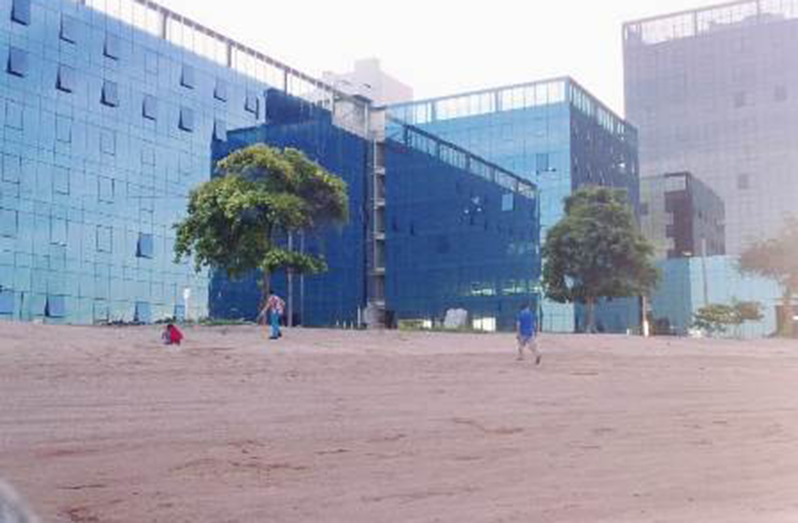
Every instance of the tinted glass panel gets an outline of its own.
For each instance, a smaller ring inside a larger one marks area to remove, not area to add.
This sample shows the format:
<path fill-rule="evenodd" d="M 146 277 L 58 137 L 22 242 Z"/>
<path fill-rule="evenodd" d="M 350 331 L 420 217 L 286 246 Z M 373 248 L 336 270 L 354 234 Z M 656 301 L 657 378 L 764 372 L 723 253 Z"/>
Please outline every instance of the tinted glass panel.
<path fill-rule="evenodd" d="M 75 90 L 76 81 L 75 72 L 72 68 L 65 66 L 60 66 L 58 75 L 57 84 L 57 88 L 62 91 L 70 93 Z"/>
<path fill-rule="evenodd" d="M 194 68 L 188 65 L 184 65 L 182 70 L 181 79 L 181 86 L 192 89 L 195 87 L 195 73 Z"/>
<path fill-rule="evenodd" d="M 143 102 L 143 107 L 142 111 L 143 117 L 152 120 L 157 120 L 158 106 L 158 101 L 154 96 L 150 95 L 145 95 Z"/>
<path fill-rule="evenodd" d="M 188 132 L 192 132 L 194 129 L 194 113 L 192 109 L 186 108 L 181 108 L 179 126 L 181 130 Z"/>
<path fill-rule="evenodd" d="M 12 20 L 15 22 L 26 25 L 30 25 L 31 15 L 31 5 L 30 0 L 14 0 L 12 8 Z"/>
<path fill-rule="evenodd" d="M 228 101 L 228 88 L 227 83 L 222 80 L 217 79 L 215 88 L 214 92 L 214 96 L 217 100 L 224 101 Z"/>
<path fill-rule="evenodd" d="M 26 51 L 12 46 L 9 51 L 9 56 L 8 60 L 7 71 L 11 74 L 22 77 L 26 76 L 29 66 L 28 55 Z"/>
<path fill-rule="evenodd" d="M 6 209 L 0 209 L 0 237 L 14 238 L 17 236 L 18 218 L 18 212 Z"/>
<path fill-rule="evenodd" d="M 227 141 L 227 126 L 225 121 L 217 119 L 214 124 L 214 138 L 219 141 Z"/>
<path fill-rule="evenodd" d="M 116 35 L 109 32 L 106 36 L 104 50 L 104 55 L 109 58 L 116 60 L 120 59 L 121 53 L 121 43 L 120 38 Z"/>
<path fill-rule="evenodd" d="M 257 115 L 259 112 L 259 100 L 256 94 L 249 91 L 246 96 L 245 105 L 245 110 L 249 112 Z"/>
<path fill-rule="evenodd" d="M 154 248 L 153 238 L 152 234 L 146 234 L 142 233 L 139 237 L 138 245 L 137 250 L 137 256 L 141 258 L 153 258 Z"/>
<path fill-rule="evenodd" d="M 10 315 L 14 313 L 14 306 L 15 296 L 13 292 L 8 290 L 0 291 L 0 314 L 5 315 Z"/>
<path fill-rule="evenodd" d="M 66 301 L 64 296 L 48 296 L 46 308 L 45 313 L 47 317 L 52 318 L 62 318 L 66 316 Z"/>
<path fill-rule="evenodd" d="M 152 321 L 151 307 L 149 303 L 143 302 L 137 302 L 135 308 L 134 321 L 144 323 L 148 323 Z"/>
<path fill-rule="evenodd" d="M 77 20 L 68 15 L 64 14 L 61 19 L 60 38 L 64 41 L 72 43 L 77 43 L 78 25 Z"/>
<path fill-rule="evenodd" d="M 117 107 L 119 103 L 118 85 L 114 82 L 109 81 L 105 81 L 103 86 L 102 97 L 102 104 L 112 107 Z"/>

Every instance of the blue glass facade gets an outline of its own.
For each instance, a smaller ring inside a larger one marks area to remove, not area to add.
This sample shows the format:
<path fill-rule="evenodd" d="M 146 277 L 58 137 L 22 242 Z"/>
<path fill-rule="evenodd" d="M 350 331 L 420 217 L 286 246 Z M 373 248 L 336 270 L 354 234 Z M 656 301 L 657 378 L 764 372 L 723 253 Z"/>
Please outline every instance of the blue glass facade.
<path fill-rule="evenodd" d="M 537 184 L 541 192 L 541 226 L 544 237 L 547 229 L 563 216 L 563 200 L 581 185 L 602 185 L 625 188 L 633 205 L 638 206 L 639 186 L 636 130 L 610 111 L 571 79 L 563 78 L 391 106 L 388 113 L 399 120 L 419 127 L 452 142 Z M 627 300 L 621 300 L 613 304 L 604 304 L 598 314 L 598 319 L 609 331 L 623 331 L 639 322 L 636 307 Z M 542 321 L 545 331 L 571 332 L 578 326 L 580 313 L 571 306 L 543 301 Z"/>
<path fill-rule="evenodd" d="M 777 320 L 777 308 L 781 303 L 781 292 L 777 283 L 766 279 L 741 275 L 738 268 L 739 258 L 732 256 L 710 256 L 705 258 L 698 257 L 673 259 L 662 261 L 658 265 L 662 273 L 662 281 L 652 298 L 651 309 L 654 320 L 663 325 L 668 325 L 675 334 L 684 335 L 690 331 L 694 314 L 701 308 L 708 304 L 731 304 L 735 301 L 757 301 L 763 306 L 763 321 L 744 324 L 738 332 L 729 331 L 728 335 L 738 335 L 748 338 L 754 338 L 768 336 L 776 332 Z"/>
<path fill-rule="evenodd" d="M 282 148 L 289 147 L 303 151 L 309 158 L 346 181 L 350 200 L 350 215 L 348 224 L 343 227 L 332 227 L 318 231 L 310 231 L 295 238 L 293 248 L 324 256 L 330 272 L 320 275 L 293 278 L 294 313 L 297 321 L 309 326 L 355 325 L 366 306 L 366 213 L 369 141 L 334 125 L 330 112 L 294 97 L 287 96 L 280 91 L 272 89 L 266 95 L 266 124 L 254 128 L 229 131 L 227 143 L 219 143 L 215 149 L 215 158 L 220 159 L 237 149 L 258 143 L 263 143 Z M 214 274 L 211 286 L 211 315 L 215 317 L 237 319 L 241 318 L 252 319 L 257 315 L 261 296 L 257 273 L 237 281 L 230 281 L 222 274 Z M 276 274 L 272 282 L 277 293 L 288 297 L 288 282 L 285 274 Z"/>
<path fill-rule="evenodd" d="M 211 177 L 213 143 L 227 140 L 227 130 L 255 127 L 265 121 L 264 94 L 270 85 L 301 93 L 334 109 L 334 93 L 300 73 L 151 3 L 128 0 L 107 3 L 95 0 L 0 0 L 0 55 L 4 65 L 0 81 L 0 319 L 85 323 L 111 320 L 148 321 L 171 316 L 205 317 L 208 310 L 208 276 L 194 273 L 191 263 L 173 263 L 174 223 L 185 214 L 188 190 Z"/>
<path fill-rule="evenodd" d="M 539 233 L 537 192 L 530 182 L 521 180 L 510 173 L 434 136 L 413 127 L 394 124 L 385 143 L 386 195 L 385 231 L 386 239 L 386 308 L 398 320 L 442 321 L 450 308 L 467 310 L 475 326 L 487 329 L 512 330 L 518 310 L 526 302 L 536 303 L 540 269 Z"/>

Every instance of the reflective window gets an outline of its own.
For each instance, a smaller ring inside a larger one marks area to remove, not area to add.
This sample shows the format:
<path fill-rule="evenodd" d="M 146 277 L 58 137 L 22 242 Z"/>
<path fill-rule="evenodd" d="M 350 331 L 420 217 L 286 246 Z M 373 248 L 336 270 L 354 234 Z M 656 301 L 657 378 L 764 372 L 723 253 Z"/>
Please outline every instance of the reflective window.
<path fill-rule="evenodd" d="M 13 21 L 25 25 L 29 25 L 31 20 L 31 0 L 13 0 L 12 10 L 12 14 L 11 16 Z"/>
<path fill-rule="evenodd" d="M 64 296 L 48 296 L 45 309 L 45 316 L 49 318 L 64 318 L 66 315 L 66 300 Z"/>
<path fill-rule="evenodd" d="M 137 248 L 137 257 L 150 259 L 153 258 L 154 252 L 154 248 L 153 235 L 149 234 L 141 233 L 139 236 Z"/>
<path fill-rule="evenodd" d="M 119 60 L 121 56 L 121 43 L 120 38 L 116 35 L 112 33 L 107 33 L 106 36 L 104 48 L 104 54 L 105 56 L 114 60 Z"/>
<path fill-rule="evenodd" d="M 18 227 L 18 212 L 16 211 L 0 208 L 0 237 L 12 238 L 16 238 Z"/>
<path fill-rule="evenodd" d="M 246 95 L 245 104 L 245 110 L 258 116 L 259 110 L 259 98 L 255 93 L 248 91 Z"/>
<path fill-rule="evenodd" d="M 97 226 L 96 233 L 96 248 L 98 252 L 110 253 L 112 252 L 113 238 L 113 232 L 111 227 L 105 226 Z"/>
<path fill-rule="evenodd" d="M 50 234 L 50 243 L 57 245 L 66 245 L 67 239 L 67 223 L 65 219 L 52 217 L 50 223 L 51 227 Z"/>
<path fill-rule="evenodd" d="M 226 82 L 220 79 L 217 79 L 214 91 L 214 97 L 218 100 L 227 102 L 228 98 L 228 87 Z"/>
<path fill-rule="evenodd" d="M 119 101 L 118 84 L 114 82 L 106 80 L 103 85 L 101 101 L 104 105 L 111 107 L 116 107 L 119 105 Z"/>
<path fill-rule="evenodd" d="M 66 195 L 70 194 L 70 184 L 71 172 L 67 167 L 56 166 L 53 172 L 53 180 L 52 185 L 54 193 Z"/>
<path fill-rule="evenodd" d="M 64 143 L 72 143 L 72 120 L 69 116 L 56 115 L 56 138 L 59 142 Z"/>
<path fill-rule="evenodd" d="M 181 76 L 181 86 L 191 89 L 195 88 L 195 72 L 193 67 L 188 65 L 183 65 Z"/>
<path fill-rule="evenodd" d="M 16 183 L 20 182 L 22 168 L 21 165 L 21 156 L 10 154 L 4 154 L 2 158 L 2 180 L 6 182 Z"/>
<path fill-rule="evenodd" d="M 513 193 L 507 193 L 502 196 L 502 211 L 506 212 L 514 210 L 514 197 Z"/>
<path fill-rule="evenodd" d="M 217 119 L 214 124 L 214 139 L 221 141 L 227 141 L 227 126 L 225 121 Z"/>
<path fill-rule="evenodd" d="M 13 291 L 7 290 L 0 290 L 0 315 L 10 315 L 14 313 L 14 309 L 15 295 Z"/>
<path fill-rule="evenodd" d="M 57 82 L 57 89 L 64 92 L 71 93 L 75 90 L 76 84 L 76 77 L 75 70 L 69 67 L 61 65 L 59 68 Z"/>
<path fill-rule="evenodd" d="M 24 126 L 24 122 L 22 108 L 19 104 L 10 100 L 6 100 L 6 113 L 5 115 L 6 119 L 5 123 L 6 127 L 17 130 L 23 130 Z"/>
<path fill-rule="evenodd" d="M 143 101 L 142 114 L 144 118 L 155 121 L 157 120 L 158 108 L 158 102 L 156 98 L 152 95 L 145 95 Z"/>
<path fill-rule="evenodd" d="M 141 323 L 150 323 L 152 319 L 151 307 L 149 303 L 145 302 L 137 302 L 135 306 L 134 321 Z"/>
<path fill-rule="evenodd" d="M 9 50 L 9 55 L 7 67 L 7 72 L 16 76 L 23 77 L 27 75 L 29 66 L 29 60 L 27 51 L 12 46 Z"/>
<path fill-rule="evenodd" d="M 116 136 L 114 131 L 110 130 L 102 130 L 100 136 L 100 151 L 104 154 L 115 156 L 116 154 Z"/>
<path fill-rule="evenodd" d="M 60 36 L 61 40 L 71 43 L 77 43 L 78 23 L 76 19 L 63 13 L 61 20 Z"/>
<path fill-rule="evenodd" d="M 194 113 L 192 109 L 186 108 L 185 107 L 180 109 L 180 115 L 179 128 L 184 131 L 189 132 L 193 132 L 194 128 Z"/>
<path fill-rule="evenodd" d="M 102 177 L 98 178 L 98 199 L 100 202 L 113 203 L 115 196 L 115 183 L 113 179 Z"/>

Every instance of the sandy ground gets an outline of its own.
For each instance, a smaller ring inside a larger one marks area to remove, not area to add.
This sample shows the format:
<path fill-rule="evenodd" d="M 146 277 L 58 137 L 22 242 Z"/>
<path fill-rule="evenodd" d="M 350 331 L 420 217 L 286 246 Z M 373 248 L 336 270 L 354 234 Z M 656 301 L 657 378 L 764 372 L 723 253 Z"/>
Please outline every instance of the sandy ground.
<path fill-rule="evenodd" d="M 155 328 L 68 328 L 0 324 L 0 472 L 25 494 L 47 522 L 658 522 L 798 522 L 798 342 L 647 341 L 620 337 L 543 337 L 544 365 L 515 361 L 510 336 L 293 331 L 282 342 L 269 342 L 254 328 L 189 329 L 187 345 L 177 351 L 159 345 Z"/>

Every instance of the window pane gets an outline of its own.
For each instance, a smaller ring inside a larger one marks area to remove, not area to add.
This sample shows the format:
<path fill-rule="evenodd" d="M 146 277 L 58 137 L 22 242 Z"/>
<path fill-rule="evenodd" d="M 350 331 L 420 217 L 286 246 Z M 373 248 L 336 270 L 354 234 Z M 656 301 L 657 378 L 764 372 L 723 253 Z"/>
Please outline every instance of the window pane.
<path fill-rule="evenodd" d="M 29 25 L 31 20 L 31 9 L 30 0 L 14 0 L 12 10 L 12 21 L 25 25 Z"/>
<path fill-rule="evenodd" d="M 120 38 L 116 35 L 111 33 L 107 33 L 106 37 L 104 49 L 104 55 L 109 58 L 116 60 L 120 59 L 121 53 L 121 43 Z"/>
<path fill-rule="evenodd" d="M 218 79 L 217 80 L 214 92 L 214 96 L 217 100 L 224 101 L 228 101 L 228 90 L 227 83 L 222 80 Z"/>
<path fill-rule="evenodd" d="M 184 131 L 189 132 L 193 132 L 194 128 L 194 114 L 192 109 L 186 108 L 181 108 L 180 117 L 179 128 Z"/>
<path fill-rule="evenodd" d="M 62 17 L 61 21 L 60 38 L 64 41 L 72 43 L 77 43 L 77 37 L 78 31 L 77 20 L 72 17 L 68 15 L 64 14 Z"/>
<path fill-rule="evenodd" d="M 9 51 L 9 56 L 7 69 L 8 73 L 21 77 L 27 76 L 28 68 L 28 55 L 26 51 L 12 46 Z"/>
<path fill-rule="evenodd" d="M 61 65 L 59 68 L 57 83 L 57 88 L 63 92 L 72 93 L 75 89 L 76 79 L 75 75 L 75 71 L 69 67 Z"/>
<path fill-rule="evenodd" d="M 157 120 L 158 106 L 158 101 L 154 96 L 150 95 L 145 95 L 143 102 L 143 117 L 147 119 L 153 120 Z"/>
<path fill-rule="evenodd" d="M 102 103 L 107 106 L 112 107 L 117 107 L 119 103 L 118 85 L 114 82 L 109 81 L 105 81 L 103 86 L 102 95 Z"/>
<path fill-rule="evenodd" d="M 181 85 L 192 90 L 195 86 L 195 75 L 194 68 L 188 65 L 184 65 L 182 70 L 181 79 Z"/>

